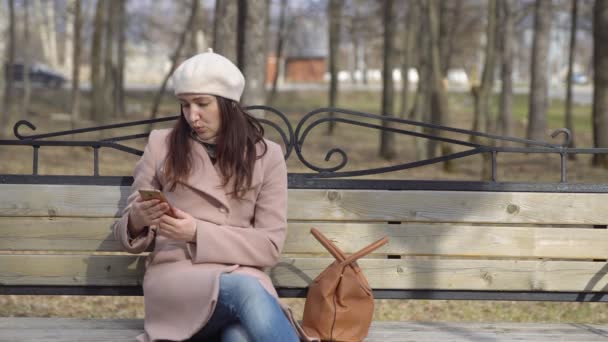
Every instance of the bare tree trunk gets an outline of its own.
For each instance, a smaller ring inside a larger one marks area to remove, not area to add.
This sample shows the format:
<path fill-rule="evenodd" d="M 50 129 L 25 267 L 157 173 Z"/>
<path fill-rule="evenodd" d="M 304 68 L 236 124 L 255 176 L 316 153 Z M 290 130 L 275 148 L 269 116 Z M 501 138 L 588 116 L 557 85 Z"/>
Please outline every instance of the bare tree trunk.
<path fill-rule="evenodd" d="M 245 87 L 241 102 L 247 105 L 261 105 L 265 104 L 266 96 L 266 91 L 265 86 L 266 82 L 267 60 L 267 47 L 269 4 L 269 0 L 247 1 L 246 6 L 245 33 L 243 51 L 245 58 L 239 62 L 242 66 L 242 70 L 246 80 Z"/>
<path fill-rule="evenodd" d="M 193 26 L 191 30 L 188 34 L 187 39 L 188 40 L 187 47 L 184 49 L 187 56 L 193 56 L 199 53 L 201 48 L 198 43 L 198 34 L 203 31 L 204 23 L 204 17 L 201 10 L 200 5 L 195 15 Z"/>
<path fill-rule="evenodd" d="M 74 31 L 73 33 L 75 16 L 74 14 L 75 0 L 68 0 L 66 6 L 66 11 L 64 15 L 65 21 L 65 30 L 63 46 L 62 71 L 67 75 L 71 74 L 71 68 L 73 64 L 72 60 L 73 56 L 73 47 Z"/>
<path fill-rule="evenodd" d="M 80 80 L 81 38 L 82 19 L 81 8 L 81 0 L 75 0 L 72 2 L 73 6 L 73 19 L 74 17 L 73 26 L 73 37 L 72 41 L 73 45 L 72 54 L 73 52 L 72 61 L 72 78 L 71 101 L 71 126 L 73 130 L 80 116 Z"/>
<path fill-rule="evenodd" d="M 247 11 L 248 9 L 247 0 L 238 0 L 237 20 L 236 37 L 237 46 L 236 47 L 237 61 L 236 66 L 241 70 L 243 70 L 245 61 L 245 56 L 244 52 L 245 44 L 246 31 Z"/>
<path fill-rule="evenodd" d="M 575 134 L 572 109 L 573 105 L 572 100 L 573 95 L 572 92 L 573 66 L 575 57 L 576 43 L 578 8 L 578 0 L 571 0 L 572 5 L 571 12 L 570 44 L 569 49 L 569 54 L 567 78 L 566 101 L 565 126 L 571 133 L 571 142 L 569 147 L 574 148 L 575 146 Z M 574 154 L 569 154 L 569 159 L 575 159 L 576 155 Z"/>
<path fill-rule="evenodd" d="M 606 43 L 608 40 L 608 1 L 602 0 L 596 0 L 594 4 L 594 17 L 593 26 L 594 48 L 593 62 L 594 70 L 594 75 L 593 116 L 593 135 L 594 147 L 603 148 L 608 147 L 608 114 L 608 47 Z M 608 169 L 608 155 L 607 154 L 594 155 L 593 165 L 602 167 Z"/>
<path fill-rule="evenodd" d="M 360 48 L 360 44 L 359 37 L 356 36 L 356 33 L 352 33 L 351 35 L 353 43 L 353 49 L 354 67 L 354 71 L 352 74 L 352 83 L 355 84 L 359 83 L 359 81 L 356 76 L 358 71 L 360 72 L 361 59 L 360 56 L 359 52 Z"/>
<path fill-rule="evenodd" d="M 485 130 L 491 133 L 491 121 L 490 119 L 491 99 L 493 92 L 494 74 L 496 55 L 496 4 L 496 0 L 488 0 L 487 17 L 486 40 L 485 55 L 485 59 L 481 83 L 478 88 L 472 89 L 474 100 L 474 105 L 475 111 L 474 118 L 473 131 L 480 131 Z M 479 142 L 477 138 L 473 136 L 472 141 Z"/>
<path fill-rule="evenodd" d="M 424 122 L 429 119 L 431 95 L 430 78 L 430 56 L 428 47 L 430 38 L 428 33 L 429 29 L 427 20 L 419 20 L 419 33 L 417 36 L 417 46 L 422 47 L 416 50 L 418 55 L 417 60 L 419 79 L 416 94 L 410 116 L 413 121 Z M 428 146 L 424 139 L 416 138 L 414 139 L 416 154 L 416 160 L 426 159 Z M 419 19 L 422 14 L 426 12 L 427 1 L 417 1 L 418 13 Z M 416 132 L 424 132 L 420 126 L 416 128 Z"/>
<path fill-rule="evenodd" d="M 93 34 L 91 50 L 91 60 L 90 64 L 91 76 L 91 119 L 99 123 L 105 111 L 103 86 L 104 72 L 102 60 L 103 46 L 104 19 L 105 15 L 104 4 L 106 3 L 102 0 L 97 0 L 94 22 Z"/>
<path fill-rule="evenodd" d="M 105 24 L 104 64 L 104 73 L 103 88 L 104 100 L 106 111 L 103 115 L 102 121 L 107 119 L 116 117 L 117 108 L 115 106 L 115 87 L 114 89 L 116 75 L 115 74 L 114 56 L 115 46 L 115 28 L 116 22 L 115 9 L 118 3 L 114 0 L 105 2 L 106 17 Z"/>
<path fill-rule="evenodd" d="M 360 44 L 360 57 L 362 68 L 362 80 L 364 85 L 368 84 L 368 64 L 367 46 L 363 39 L 363 44 Z"/>
<path fill-rule="evenodd" d="M 279 76 L 279 70 L 283 56 L 283 48 L 285 36 L 285 32 L 286 28 L 285 21 L 287 5 L 287 0 L 281 0 L 280 6 L 280 10 L 279 23 L 277 34 L 277 43 L 275 53 L 276 60 L 275 67 L 275 73 L 273 78 L 272 87 L 268 102 L 271 103 L 273 102 L 276 96 Z"/>
<path fill-rule="evenodd" d="M 513 131 L 512 104 L 513 94 L 513 82 L 512 78 L 513 68 L 513 50 L 514 28 L 514 18 L 512 4 L 512 0 L 501 0 L 502 10 L 502 25 L 501 46 L 502 50 L 501 63 L 501 73 L 502 87 L 500 97 L 499 122 L 500 130 L 500 134 L 507 136 L 511 136 Z M 507 146 L 506 142 L 502 143 Z"/>
<path fill-rule="evenodd" d="M 5 132 L 8 127 L 7 127 L 10 123 L 13 92 L 14 84 L 13 77 L 10 73 L 5 84 L 2 107 L 0 113 L 0 135 L 5 136 Z M 15 5 L 14 0 L 8 0 L 9 8 L 9 37 L 7 41 L 8 48 L 7 49 L 7 56 L 8 54 L 7 64 L 12 67 L 15 62 L 15 41 L 16 37 L 15 28 L 16 23 L 15 16 Z"/>
<path fill-rule="evenodd" d="M 33 2 L 36 25 L 42 46 L 43 56 L 45 60 L 50 60 L 50 41 L 47 36 L 49 31 L 50 31 L 40 0 L 34 0 Z"/>
<path fill-rule="evenodd" d="M 548 105 L 548 59 L 551 28 L 552 8 L 552 0 L 536 0 L 535 11 L 535 25 L 532 55 L 530 93 L 529 105 L 527 138 L 534 140 L 544 140 L 547 127 L 546 116 Z"/>
<path fill-rule="evenodd" d="M 22 113 L 24 119 L 28 116 L 31 99 L 31 82 L 29 72 L 31 65 L 30 31 L 30 16 L 29 5 L 27 1 L 23 3 L 24 15 L 23 29 L 24 31 L 23 52 L 24 58 L 23 69 L 24 67 L 23 82 L 23 86 Z"/>
<path fill-rule="evenodd" d="M 8 26 L 7 27 L 8 21 L 8 11 L 5 7 L 6 2 L 0 0 L 0 31 L 6 39 L 0 43 L 0 125 L 3 121 L 3 112 L 4 108 L 2 107 L 5 85 L 5 81 L 8 74 L 5 65 L 6 65 L 8 56 L 6 54 L 8 46 L 7 32 Z M 0 127 L 0 139 L 2 136 L 2 131 Z"/>
<path fill-rule="evenodd" d="M 216 0 L 214 30 L 213 48 L 215 52 L 224 56 L 236 64 L 238 63 L 237 56 L 237 38 L 238 16 L 238 0 Z"/>
<path fill-rule="evenodd" d="M 394 117 L 394 87 L 392 73 L 393 67 L 394 39 L 394 31 L 395 21 L 394 4 L 394 0 L 384 0 L 384 40 L 383 67 L 382 76 L 383 80 L 382 105 L 382 115 L 386 117 Z M 386 160 L 392 160 L 396 155 L 395 140 L 394 133 L 383 130 L 381 131 L 380 148 L 379 155 Z M 383 121 L 382 126 L 386 128 L 393 126 L 390 122 Z"/>
<path fill-rule="evenodd" d="M 329 100 L 329 107 L 336 107 L 337 103 L 338 89 L 338 61 L 340 41 L 341 21 L 341 15 L 343 4 L 343 0 L 329 0 L 328 6 L 329 28 L 329 71 L 330 77 Z M 327 134 L 332 135 L 335 127 L 335 122 L 329 121 Z M 329 113 L 330 116 L 333 116 L 333 113 Z"/>
<path fill-rule="evenodd" d="M 198 10 L 199 2 L 198 0 L 192 0 L 191 5 L 190 14 L 186 24 L 179 38 L 179 40 L 175 50 L 172 56 L 172 60 L 171 67 L 169 71 L 165 76 L 162 83 L 160 88 L 155 97 L 151 112 L 150 119 L 156 118 L 161 101 L 165 91 L 168 80 L 177 66 L 181 53 L 186 41 L 186 37 L 188 33 L 191 29 L 194 21 L 195 16 Z"/>
<path fill-rule="evenodd" d="M 494 74 L 496 55 L 496 49 L 497 11 L 496 0 L 488 0 L 487 17 L 486 41 L 485 54 L 485 59 L 481 83 L 479 87 L 473 87 L 472 92 L 474 99 L 474 111 L 475 109 L 473 131 L 479 131 L 484 130 L 489 133 L 493 133 L 493 115 L 490 113 L 493 93 Z M 490 157 L 486 152 L 482 160 L 482 172 L 481 179 L 486 180 L 491 178 Z M 478 137 L 472 136 L 471 141 L 477 143 L 481 142 Z"/>
<path fill-rule="evenodd" d="M 442 70 L 440 48 L 441 37 L 439 37 L 439 28 L 440 24 L 439 17 L 439 5 L 438 0 L 429 0 L 427 10 L 427 19 L 430 30 L 430 46 L 432 85 L 431 123 L 438 125 L 445 125 L 448 120 L 448 105 L 447 92 L 443 82 L 444 76 Z M 428 158 L 434 158 L 437 141 L 433 140 L 428 140 Z M 441 145 L 442 155 L 451 154 L 451 147 L 444 143 Z M 452 171 L 453 167 L 453 163 L 449 161 L 443 164 L 445 171 Z M 431 133 L 436 136 L 442 134 L 436 130 L 432 130 Z"/>
<path fill-rule="evenodd" d="M 440 1 L 440 9 L 439 20 L 440 24 L 439 35 L 439 40 L 440 58 L 442 66 L 442 75 L 445 77 L 451 67 L 455 40 L 453 38 L 457 31 L 461 19 L 463 3 L 463 0 L 454 0 L 450 1 Z M 453 5 L 453 8 L 449 8 L 449 5 Z"/>
<path fill-rule="evenodd" d="M 408 11 L 405 25 L 405 32 L 403 35 L 404 53 L 403 51 L 401 70 L 402 79 L 401 100 L 401 106 L 400 117 L 405 118 L 409 110 L 409 89 L 410 85 L 409 78 L 409 70 L 413 63 L 415 56 L 414 48 L 415 44 L 415 38 L 417 34 L 419 11 L 418 6 L 416 1 L 412 1 L 408 3 Z"/>
<path fill-rule="evenodd" d="M 50 53 L 49 58 L 49 62 L 54 69 L 59 67 L 58 55 L 56 31 L 54 1 L 47 1 L 46 4 L 46 11 L 45 11 L 48 24 L 48 29 L 47 35 L 49 42 L 49 51 Z"/>
<path fill-rule="evenodd" d="M 126 5 L 128 0 L 119 0 L 116 5 L 117 35 L 117 57 L 116 66 L 115 89 L 115 111 L 118 117 L 124 117 L 126 112 L 125 103 L 125 82 L 124 73 L 126 62 L 126 54 L 125 50 L 126 40 Z"/>

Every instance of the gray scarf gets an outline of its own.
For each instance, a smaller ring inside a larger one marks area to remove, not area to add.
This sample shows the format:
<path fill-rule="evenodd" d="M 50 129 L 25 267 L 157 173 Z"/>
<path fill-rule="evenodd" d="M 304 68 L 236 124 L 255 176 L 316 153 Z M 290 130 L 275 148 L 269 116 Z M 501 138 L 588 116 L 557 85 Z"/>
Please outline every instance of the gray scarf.
<path fill-rule="evenodd" d="M 217 156 L 217 144 L 211 144 L 204 142 L 198 137 L 194 131 L 191 131 L 190 134 L 191 138 L 198 142 L 199 143 L 204 147 L 212 161 L 215 161 Z"/>

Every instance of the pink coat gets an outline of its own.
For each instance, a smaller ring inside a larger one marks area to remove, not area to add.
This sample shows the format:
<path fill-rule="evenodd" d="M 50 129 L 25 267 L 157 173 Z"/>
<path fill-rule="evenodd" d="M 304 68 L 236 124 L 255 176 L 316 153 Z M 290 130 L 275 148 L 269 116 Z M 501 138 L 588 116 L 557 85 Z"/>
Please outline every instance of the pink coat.
<path fill-rule="evenodd" d="M 256 277 L 270 294 L 277 295 L 270 279 L 263 269 L 274 265 L 278 262 L 285 239 L 287 226 L 287 173 L 282 151 L 279 145 L 267 140 L 268 152 L 255 163 L 251 188 L 241 200 L 232 198 L 222 186 L 218 170 L 212 163 L 205 149 L 191 139 L 193 162 L 191 175 L 172 192 L 164 189 L 167 184 L 162 171 L 168 148 L 166 141 L 170 129 L 152 131 L 143 155 L 135 167 L 132 191 L 122 217 L 114 225 L 114 235 L 129 253 L 142 253 L 154 242 L 154 249 L 147 258 L 143 286 L 145 307 L 144 333 L 137 338 L 141 341 L 174 340 L 186 340 L 203 327 L 212 315 L 219 291 L 219 276 L 226 272 L 235 272 Z M 132 239 L 127 232 L 128 215 L 131 204 L 139 188 L 153 188 L 163 190 L 170 204 L 188 213 L 198 219 L 196 243 L 177 242 L 147 231 Z M 285 312 L 296 328 L 302 340 L 309 340 L 294 320 L 289 309 L 285 307 Z M 258 143 L 258 151 L 262 152 L 262 146 Z"/>

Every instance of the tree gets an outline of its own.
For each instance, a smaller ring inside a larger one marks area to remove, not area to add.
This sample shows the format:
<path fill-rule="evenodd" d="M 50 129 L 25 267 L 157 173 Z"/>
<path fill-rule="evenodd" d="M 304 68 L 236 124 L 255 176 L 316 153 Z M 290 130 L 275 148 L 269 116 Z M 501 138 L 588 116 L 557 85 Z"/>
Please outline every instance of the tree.
<path fill-rule="evenodd" d="M 401 105 L 400 118 L 406 118 L 410 105 L 408 100 L 409 96 L 409 70 L 414 63 L 415 53 L 415 38 L 417 34 L 418 24 L 418 6 L 417 1 L 411 1 L 408 6 L 407 13 L 407 18 L 405 24 L 405 31 L 403 35 L 403 47 L 401 71 L 402 84 L 401 97 Z"/>
<path fill-rule="evenodd" d="M 477 86 L 473 86 L 471 90 L 474 100 L 474 120 L 473 131 L 480 131 L 484 130 L 489 133 L 494 133 L 494 126 L 495 119 L 491 112 L 491 100 L 493 92 L 494 74 L 496 59 L 496 37 L 498 10 L 496 0 L 489 0 L 487 8 L 487 21 L 486 36 L 485 59 L 482 75 L 481 85 Z M 488 179 L 491 177 L 490 156 L 485 152 L 482 161 L 482 179 Z M 476 136 L 472 136 L 471 141 L 475 143 L 480 143 L 480 139 Z"/>
<path fill-rule="evenodd" d="M 548 71 L 549 47 L 551 30 L 552 4 L 551 0 L 536 0 L 535 7 L 535 19 L 534 34 L 532 52 L 530 93 L 529 105 L 527 139 L 542 140 L 545 138 L 545 132 L 547 127 L 546 116 L 548 105 Z"/>
<path fill-rule="evenodd" d="M 474 99 L 474 116 L 473 131 L 480 131 L 484 130 L 491 133 L 490 129 L 492 122 L 490 114 L 492 90 L 494 81 L 494 74 L 496 55 L 495 36 L 496 38 L 496 0 L 489 0 L 487 10 L 486 46 L 485 49 L 485 60 L 482 74 L 481 85 L 472 87 L 472 92 Z M 472 140 L 478 142 L 478 138 L 474 136 Z"/>
<path fill-rule="evenodd" d="M 12 102 L 14 84 L 13 83 L 13 77 L 9 76 L 5 84 L 2 106 L 0 113 L 0 135 L 4 135 L 4 131 L 7 126 L 10 119 L 10 115 Z M 15 17 L 15 7 L 14 0 L 8 0 L 9 8 L 9 38 L 7 42 L 8 47 L 6 51 L 8 56 L 7 61 L 7 65 L 13 65 L 15 62 L 15 42 L 16 38 L 15 29 L 16 22 Z"/>
<path fill-rule="evenodd" d="M 105 9 L 106 13 L 105 17 L 104 34 L 105 41 L 104 46 L 103 68 L 104 72 L 103 79 L 103 87 L 104 109 L 103 116 L 108 116 L 112 118 L 116 118 L 116 110 L 114 98 L 115 92 L 115 88 L 116 70 L 113 57 L 115 52 L 116 47 L 114 43 L 114 36 L 116 25 L 116 8 L 118 4 L 117 1 L 105 1 Z"/>
<path fill-rule="evenodd" d="M 238 16 L 238 0 L 216 0 L 214 26 L 214 31 L 213 48 L 215 52 L 224 56 L 236 64 L 238 63 L 237 56 L 237 38 Z"/>
<path fill-rule="evenodd" d="M 31 61 L 31 51 L 30 44 L 31 46 L 30 31 L 30 16 L 29 5 L 27 1 L 23 3 L 24 16 L 23 25 L 24 36 L 22 52 L 23 50 L 23 66 L 24 70 L 23 77 L 23 87 L 24 89 L 22 101 L 22 112 L 24 117 L 28 116 L 31 99 L 31 84 L 30 79 L 29 72 L 26 71 L 30 69 Z"/>
<path fill-rule="evenodd" d="M 247 105 L 261 105 L 265 103 L 266 97 L 265 87 L 267 64 L 267 48 L 269 0 L 261 0 L 257 1 L 243 1 L 239 9 L 245 13 L 242 53 L 239 57 L 239 64 L 246 80 L 245 86 L 241 102 Z"/>
<path fill-rule="evenodd" d="M 115 7 L 117 25 L 117 59 L 116 64 L 115 87 L 114 101 L 115 99 L 115 112 L 118 116 L 123 117 L 126 111 L 125 98 L 125 80 L 124 73 L 126 62 L 126 54 L 125 50 L 126 40 L 126 10 L 127 0 L 119 0 Z"/>
<path fill-rule="evenodd" d="M 444 125 L 448 120 L 448 105 L 447 92 L 443 81 L 445 76 L 443 72 L 440 49 L 442 40 L 440 36 L 439 4 L 437 0 L 429 0 L 427 7 L 427 18 L 430 36 L 429 45 L 432 81 L 431 82 L 431 123 L 438 125 Z M 431 139 L 428 142 L 428 158 L 434 158 L 437 142 Z M 441 147 L 443 155 L 451 154 L 451 147 L 447 144 L 442 142 Z M 453 167 L 453 163 L 448 161 L 444 163 L 444 169 L 449 172 Z M 441 134 L 435 130 L 430 130 L 433 135 Z"/>
<path fill-rule="evenodd" d="M 501 6 L 500 11 L 501 32 L 500 36 L 501 58 L 501 79 L 502 83 L 500 96 L 499 113 L 499 133 L 506 136 L 511 136 L 513 131 L 512 105 L 513 91 L 513 82 L 512 78 L 513 70 L 513 62 L 514 56 L 513 52 L 514 20 L 514 15 L 512 5 L 512 0 L 502 0 L 500 3 Z"/>
<path fill-rule="evenodd" d="M 383 9 L 384 27 L 384 52 L 382 77 L 383 81 L 382 102 L 382 115 L 388 118 L 394 117 L 394 89 L 392 73 L 393 68 L 394 38 L 395 15 L 394 10 L 394 0 L 385 0 Z M 394 133 L 382 129 L 380 144 L 380 156 L 387 160 L 393 159 L 396 155 L 395 142 Z M 390 122 L 383 120 L 382 125 L 385 129 L 392 126 Z"/>
<path fill-rule="evenodd" d="M 198 10 L 199 2 L 198 0 L 191 0 L 190 14 L 185 26 L 180 36 L 177 44 L 173 53 L 171 57 L 171 68 L 165 76 L 161 84 L 161 86 L 155 97 L 150 116 L 151 119 L 156 118 L 160 104 L 160 103 L 165 92 L 168 81 L 173 72 L 176 68 L 181 55 L 182 50 L 185 44 L 188 33 L 192 28 L 194 23 L 194 19 Z"/>
<path fill-rule="evenodd" d="M 37 24 L 34 26 L 38 29 L 38 33 L 42 46 L 42 50 L 44 58 L 53 68 L 59 68 L 56 34 L 55 15 L 55 1 L 45 1 L 41 4 L 41 0 L 33 0 L 33 8 Z"/>
<path fill-rule="evenodd" d="M 274 76 L 272 82 L 272 89 L 268 100 L 269 104 L 273 102 L 277 92 L 277 88 L 279 76 L 279 70 L 283 56 L 283 50 L 286 33 L 286 27 L 285 23 L 287 6 L 287 0 L 281 0 L 280 5 L 279 23 L 277 31 L 277 40 L 275 52 L 275 71 Z"/>
<path fill-rule="evenodd" d="M 104 80 L 103 76 L 104 74 L 102 54 L 103 52 L 103 44 L 104 18 L 106 12 L 103 5 L 107 3 L 102 0 L 97 0 L 94 20 L 93 35 L 91 43 L 91 58 L 90 62 L 91 78 L 91 119 L 98 122 L 101 120 L 106 107 L 104 100 Z"/>
<path fill-rule="evenodd" d="M 45 1 L 46 7 L 45 11 L 46 17 L 46 21 L 48 25 L 47 37 L 49 42 L 50 62 L 51 66 L 58 69 L 59 65 L 58 56 L 56 27 L 55 20 L 55 14 L 54 1 Z"/>
<path fill-rule="evenodd" d="M 422 47 L 417 49 L 418 58 L 417 59 L 418 81 L 416 93 L 413 106 L 410 113 L 409 118 L 415 121 L 422 122 L 427 121 L 430 111 L 431 89 L 429 80 L 431 76 L 430 54 L 428 47 L 430 43 L 430 38 L 428 34 L 421 34 L 429 31 L 429 24 L 428 20 L 420 20 L 419 33 L 417 36 L 417 46 Z M 427 158 L 428 154 L 427 152 L 428 146 L 423 139 L 415 139 L 416 160 Z M 413 9 L 417 17 L 421 17 L 426 11 L 427 1 L 415 1 L 416 6 Z M 416 132 L 423 132 L 422 128 L 416 127 Z"/>
<path fill-rule="evenodd" d="M 337 103 L 338 89 L 338 59 L 340 42 L 341 20 L 341 15 L 343 4 L 343 0 L 329 0 L 328 6 L 329 36 L 329 71 L 330 77 L 329 100 L 329 107 L 336 107 Z M 328 134 L 332 134 L 336 123 L 330 120 L 328 127 Z M 328 113 L 332 116 L 333 116 L 333 113 Z"/>
<path fill-rule="evenodd" d="M 72 41 L 73 45 L 72 52 L 73 53 L 72 60 L 72 78 L 71 101 L 71 125 L 73 130 L 75 127 L 75 123 L 79 120 L 80 112 L 80 80 L 81 46 L 81 33 L 82 23 L 81 0 L 73 0 L 71 3 L 71 8 L 73 12 L 73 36 Z"/>
<path fill-rule="evenodd" d="M 462 16 L 463 0 L 455 0 L 451 1 L 440 1 L 439 20 L 439 44 L 442 75 L 446 76 L 452 65 L 452 60 L 454 53 L 456 41 L 455 36 L 457 34 Z M 450 7 L 451 4 L 454 7 Z"/>
<path fill-rule="evenodd" d="M 575 147 L 575 135 L 572 110 L 573 105 L 572 101 L 573 93 L 572 85 L 573 81 L 573 66 L 575 57 L 578 9 L 578 0 L 571 0 L 571 17 L 570 38 L 569 51 L 568 64 L 567 79 L 566 83 L 567 87 L 566 91 L 565 126 L 571 133 L 571 139 L 569 147 Z M 571 159 L 575 158 L 576 154 L 569 154 L 569 158 Z"/>
<path fill-rule="evenodd" d="M 593 88 L 594 86 L 593 101 L 593 137 L 594 147 L 600 147 L 604 148 L 608 147 L 608 136 L 606 133 L 608 130 L 608 47 L 606 43 L 608 40 L 608 1 L 602 0 L 596 0 L 594 4 L 593 36 L 594 46 L 593 63 L 594 73 Z M 594 155 L 593 162 L 593 166 L 600 166 L 608 169 L 608 157 L 605 153 L 600 155 Z"/>

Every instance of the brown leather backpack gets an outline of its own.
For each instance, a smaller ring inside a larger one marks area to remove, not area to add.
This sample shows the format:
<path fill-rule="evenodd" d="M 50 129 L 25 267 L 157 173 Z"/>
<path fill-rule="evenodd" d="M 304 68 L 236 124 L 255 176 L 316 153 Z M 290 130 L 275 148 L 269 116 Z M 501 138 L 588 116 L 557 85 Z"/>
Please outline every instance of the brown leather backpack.
<path fill-rule="evenodd" d="M 367 336 L 371 323 L 374 310 L 374 304 L 372 291 L 356 260 L 370 253 L 388 242 L 388 238 L 384 237 L 348 257 L 343 252 L 315 228 L 311 228 L 311 233 L 332 255 L 336 260 L 317 276 L 309 286 L 305 305 L 302 326 L 307 335 L 317 337 L 325 341 L 346 341 L 350 342 L 361 341 Z"/>

